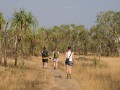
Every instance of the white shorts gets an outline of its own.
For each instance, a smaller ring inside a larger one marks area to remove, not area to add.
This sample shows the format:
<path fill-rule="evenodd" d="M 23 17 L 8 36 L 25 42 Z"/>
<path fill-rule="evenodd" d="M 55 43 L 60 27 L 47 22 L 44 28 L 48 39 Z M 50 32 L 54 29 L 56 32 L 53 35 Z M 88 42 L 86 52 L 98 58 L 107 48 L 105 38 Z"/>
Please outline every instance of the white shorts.
<path fill-rule="evenodd" d="M 54 62 L 58 62 L 58 58 L 54 58 L 53 60 Z"/>

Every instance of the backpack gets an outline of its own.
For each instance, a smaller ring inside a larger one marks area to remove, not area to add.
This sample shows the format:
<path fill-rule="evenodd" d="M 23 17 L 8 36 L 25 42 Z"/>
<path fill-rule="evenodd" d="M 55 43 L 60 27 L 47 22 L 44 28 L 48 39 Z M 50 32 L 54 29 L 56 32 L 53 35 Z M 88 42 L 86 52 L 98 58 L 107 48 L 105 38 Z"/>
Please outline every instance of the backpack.
<path fill-rule="evenodd" d="M 54 58 L 58 58 L 58 52 L 56 50 L 54 53 Z"/>
<path fill-rule="evenodd" d="M 43 51 L 42 53 L 42 57 L 48 57 L 48 51 Z"/>

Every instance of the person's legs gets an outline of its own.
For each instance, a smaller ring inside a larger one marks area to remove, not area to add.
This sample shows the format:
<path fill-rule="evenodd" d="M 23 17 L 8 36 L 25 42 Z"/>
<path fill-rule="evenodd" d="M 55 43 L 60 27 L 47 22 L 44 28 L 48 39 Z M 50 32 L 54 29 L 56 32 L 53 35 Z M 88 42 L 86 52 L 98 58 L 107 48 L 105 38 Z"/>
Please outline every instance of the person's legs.
<path fill-rule="evenodd" d="M 46 59 L 46 67 L 48 67 L 48 59 Z"/>
<path fill-rule="evenodd" d="M 42 58 L 43 67 L 44 69 L 45 65 L 44 58 L 43 60 Z"/>
<path fill-rule="evenodd" d="M 71 66 L 69 66 L 69 76 L 71 80 Z"/>
<path fill-rule="evenodd" d="M 54 70 L 55 68 L 55 60 L 54 62 Z"/>
<path fill-rule="evenodd" d="M 57 70 L 57 60 L 55 63 L 55 67 Z"/>
<path fill-rule="evenodd" d="M 43 68 L 46 68 L 48 63 L 48 59 L 43 59 Z"/>
<path fill-rule="evenodd" d="M 54 69 L 57 69 L 57 65 L 58 59 L 56 58 L 54 58 Z"/>
<path fill-rule="evenodd" d="M 67 64 L 66 67 L 67 78 L 68 80 L 69 73 L 69 69 Z"/>
<path fill-rule="evenodd" d="M 47 62 L 45 62 L 45 67 L 47 67 Z"/>

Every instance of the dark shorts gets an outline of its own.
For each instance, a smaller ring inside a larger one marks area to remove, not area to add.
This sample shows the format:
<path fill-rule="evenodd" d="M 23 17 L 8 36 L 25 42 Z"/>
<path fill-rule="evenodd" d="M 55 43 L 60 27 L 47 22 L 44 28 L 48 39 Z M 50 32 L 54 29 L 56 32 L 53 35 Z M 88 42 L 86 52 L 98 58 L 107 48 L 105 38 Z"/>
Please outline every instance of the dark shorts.
<path fill-rule="evenodd" d="M 48 59 L 42 59 L 43 64 L 44 63 L 48 63 Z"/>
<path fill-rule="evenodd" d="M 65 62 L 65 66 L 66 65 L 72 66 L 72 62 L 70 60 L 69 62 Z"/>

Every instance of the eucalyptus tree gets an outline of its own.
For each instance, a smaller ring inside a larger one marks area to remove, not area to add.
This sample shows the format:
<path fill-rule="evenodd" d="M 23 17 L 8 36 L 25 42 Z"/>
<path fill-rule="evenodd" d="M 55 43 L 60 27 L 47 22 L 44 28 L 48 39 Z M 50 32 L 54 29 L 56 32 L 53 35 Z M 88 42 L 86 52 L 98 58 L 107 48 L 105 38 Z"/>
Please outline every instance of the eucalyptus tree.
<path fill-rule="evenodd" d="M 108 52 L 105 52 L 109 54 L 107 55 L 115 55 L 117 51 L 118 46 L 117 45 L 115 42 L 116 38 L 120 37 L 119 36 L 118 31 L 119 33 L 119 26 L 120 18 L 118 13 L 120 12 L 106 11 L 108 12 L 103 12 L 98 15 L 97 18 L 97 24 L 99 28 L 98 28 L 101 33 L 102 37 L 104 34 L 105 39 L 106 37 L 106 42 L 104 42 L 106 45 L 106 51 Z M 115 14 L 116 13 L 118 14 Z"/>
<path fill-rule="evenodd" d="M 57 29 L 56 31 L 54 26 L 52 31 L 54 32 L 54 30 L 57 34 L 56 35 L 57 39 L 56 37 L 57 41 L 57 47 L 61 52 L 65 52 L 65 50 L 68 44 L 69 43 L 65 41 L 68 41 L 66 40 L 67 36 L 66 38 L 67 34 L 66 35 L 67 30 L 66 27 L 65 29 L 66 25 L 60 25 L 62 26 L 57 26 L 56 29 Z M 54 34 L 55 36 L 55 33 Z M 53 37 L 54 37 L 54 36 L 53 35 Z"/>
<path fill-rule="evenodd" d="M 25 38 L 24 43 L 25 53 L 28 55 L 38 55 L 40 50 L 42 49 L 46 42 L 46 29 L 44 28 L 39 28 L 38 30 L 28 29 L 27 33 L 25 34 Z"/>
<path fill-rule="evenodd" d="M 62 25 L 60 26 L 61 34 L 61 40 L 60 44 L 62 44 L 61 49 L 62 47 L 62 52 L 65 52 L 66 48 L 70 45 L 72 45 L 71 39 L 72 39 L 71 35 L 72 37 L 71 33 L 72 33 L 70 26 L 71 25 Z"/>
<path fill-rule="evenodd" d="M 120 55 L 120 11 L 118 12 L 114 12 L 113 21 L 114 27 L 115 41 L 116 46 L 119 53 L 119 57 Z"/>
<path fill-rule="evenodd" d="M 106 44 L 107 43 L 105 43 L 107 38 L 105 36 L 106 32 L 105 34 L 103 30 L 99 30 L 99 26 L 95 26 L 97 25 L 93 26 L 90 30 L 89 35 L 90 33 L 90 51 L 95 53 L 96 55 L 100 57 L 102 54 L 103 56 L 103 54 L 105 50 L 105 48 L 104 48 Z"/>
<path fill-rule="evenodd" d="M 84 55 L 87 55 L 88 48 L 87 50 L 89 39 L 89 33 L 85 28 L 84 26 L 80 25 L 79 27 L 80 31 L 79 34 L 79 38 L 81 45 L 81 46 L 83 49 Z"/>
<path fill-rule="evenodd" d="M 78 35 L 79 37 L 79 31 L 76 25 L 75 24 L 71 24 L 69 28 L 71 29 L 69 29 L 70 31 L 70 43 L 73 49 L 73 52 L 75 50 L 76 52 L 76 47 L 79 39 Z"/>
<path fill-rule="evenodd" d="M 50 40 L 49 38 L 50 44 L 49 42 L 49 47 L 51 47 L 51 50 L 54 50 L 55 47 L 58 47 L 58 49 L 60 45 L 59 45 L 61 41 L 60 37 L 61 39 L 61 32 L 63 31 L 61 31 L 59 26 L 55 26 L 49 30 L 50 32 L 49 36 Z"/>

